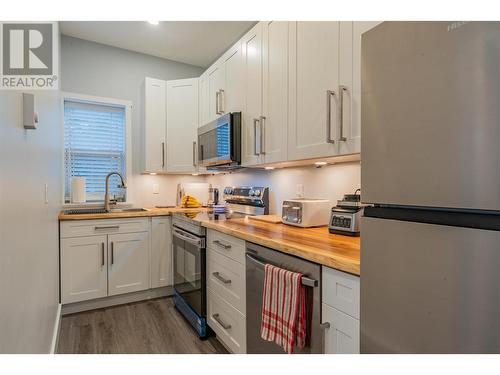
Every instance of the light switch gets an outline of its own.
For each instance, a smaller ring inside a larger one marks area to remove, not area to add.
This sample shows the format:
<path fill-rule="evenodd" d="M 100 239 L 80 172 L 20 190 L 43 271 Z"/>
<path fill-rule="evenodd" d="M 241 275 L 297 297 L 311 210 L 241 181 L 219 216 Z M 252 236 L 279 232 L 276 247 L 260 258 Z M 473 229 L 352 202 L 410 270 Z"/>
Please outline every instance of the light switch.
<path fill-rule="evenodd" d="M 155 183 L 154 185 L 153 183 L 153 194 L 159 194 L 159 184 Z"/>

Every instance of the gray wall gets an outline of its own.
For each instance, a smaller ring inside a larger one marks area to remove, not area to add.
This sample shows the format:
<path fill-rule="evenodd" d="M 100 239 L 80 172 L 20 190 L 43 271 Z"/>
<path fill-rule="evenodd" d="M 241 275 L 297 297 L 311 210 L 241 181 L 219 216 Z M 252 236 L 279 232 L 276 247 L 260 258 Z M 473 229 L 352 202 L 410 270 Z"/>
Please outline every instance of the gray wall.
<path fill-rule="evenodd" d="M 129 100 L 133 102 L 132 128 L 133 156 L 134 172 L 140 171 L 141 155 L 141 149 L 143 140 L 141 129 L 141 86 L 146 76 L 166 80 L 179 79 L 197 77 L 203 72 L 202 68 L 108 46 L 71 37 L 63 36 L 61 49 L 62 59 L 62 90 L 69 92 Z"/>
<path fill-rule="evenodd" d="M 61 206 L 61 181 L 62 162 L 60 116 L 60 99 L 59 92 L 34 92 L 40 121 L 37 130 L 23 130 L 21 118 L 21 92 L 0 91 L 0 353 L 49 353 L 51 344 L 59 300 L 58 275 L 58 225 L 57 216 Z M 48 184 L 48 204 L 45 203 L 45 184 Z"/>

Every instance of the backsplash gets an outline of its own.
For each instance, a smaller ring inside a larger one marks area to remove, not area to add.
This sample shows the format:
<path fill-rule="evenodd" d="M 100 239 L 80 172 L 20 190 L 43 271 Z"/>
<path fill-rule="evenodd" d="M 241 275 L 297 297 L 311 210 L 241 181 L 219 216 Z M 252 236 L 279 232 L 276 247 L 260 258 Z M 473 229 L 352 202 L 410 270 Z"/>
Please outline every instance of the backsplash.
<path fill-rule="evenodd" d="M 316 198 L 329 199 L 334 206 L 337 200 L 342 198 L 345 193 L 354 193 L 355 190 L 360 187 L 360 162 L 352 162 L 325 166 L 321 168 L 316 168 L 312 166 L 292 168 L 269 170 L 246 169 L 242 171 L 229 174 L 209 176 L 205 179 L 215 187 L 222 188 L 226 186 L 238 185 L 242 186 L 249 185 L 270 186 L 270 213 L 274 214 L 280 212 L 282 200 L 296 197 L 297 185 L 302 183 L 305 198 Z"/>

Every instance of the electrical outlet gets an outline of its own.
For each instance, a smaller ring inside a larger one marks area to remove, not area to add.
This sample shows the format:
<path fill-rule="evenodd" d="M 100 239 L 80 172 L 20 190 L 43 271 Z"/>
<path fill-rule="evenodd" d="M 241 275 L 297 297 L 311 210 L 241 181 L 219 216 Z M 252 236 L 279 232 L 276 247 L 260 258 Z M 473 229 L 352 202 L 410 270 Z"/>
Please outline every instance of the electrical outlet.
<path fill-rule="evenodd" d="M 154 183 L 153 186 L 153 194 L 159 194 L 159 185 L 158 183 Z"/>
<path fill-rule="evenodd" d="M 304 196 L 304 185 L 302 184 L 297 184 L 296 187 L 296 194 L 297 198 L 303 198 Z"/>

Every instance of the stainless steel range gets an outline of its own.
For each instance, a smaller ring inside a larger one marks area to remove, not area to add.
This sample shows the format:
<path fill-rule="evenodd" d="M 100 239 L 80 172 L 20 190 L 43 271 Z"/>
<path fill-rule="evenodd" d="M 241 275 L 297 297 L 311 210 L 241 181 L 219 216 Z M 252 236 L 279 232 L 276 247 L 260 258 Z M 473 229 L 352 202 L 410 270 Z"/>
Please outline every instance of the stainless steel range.
<path fill-rule="evenodd" d="M 223 197 L 228 207 L 229 213 L 238 213 L 246 215 L 265 215 L 269 214 L 269 187 L 246 187 L 225 187 L 223 193 Z"/>

